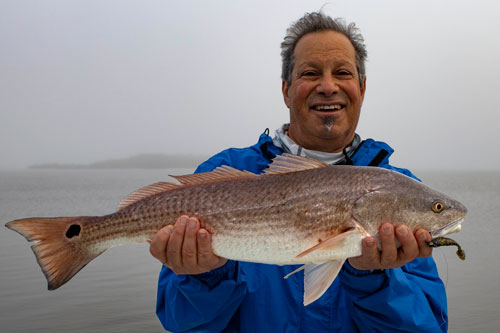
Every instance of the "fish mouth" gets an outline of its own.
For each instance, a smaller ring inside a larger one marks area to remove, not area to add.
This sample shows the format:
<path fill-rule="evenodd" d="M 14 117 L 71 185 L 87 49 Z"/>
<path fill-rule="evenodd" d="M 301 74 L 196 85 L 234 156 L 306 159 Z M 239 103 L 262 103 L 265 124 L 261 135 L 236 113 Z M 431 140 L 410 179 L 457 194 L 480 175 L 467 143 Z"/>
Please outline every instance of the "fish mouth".
<path fill-rule="evenodd" d="M 451 233 L 458 232 L 461 230 L 461 224 L 464 220 L 464 217 L 460 219 L 455 221 L 444 227 L 430 232 L 432 239 L 446 235 Z"/>

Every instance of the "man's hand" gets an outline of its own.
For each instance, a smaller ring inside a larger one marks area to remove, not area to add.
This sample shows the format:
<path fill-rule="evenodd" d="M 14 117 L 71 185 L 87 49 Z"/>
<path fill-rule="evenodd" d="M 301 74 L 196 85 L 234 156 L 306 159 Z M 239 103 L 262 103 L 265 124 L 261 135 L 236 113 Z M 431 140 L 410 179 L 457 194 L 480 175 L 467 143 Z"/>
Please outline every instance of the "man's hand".
<path fill-rule="evenodd" d="M 216 256 L 212 250 L 210 233 L 205 229 L 200 227 L 200 221 L 196 218 L 183 215 L 179 217 L 174 225 L 170 225 L 160 229 L 151 242 L 150 247 L 150 251 L 153 256 L 177 274 L 200 274 L 223 266 L 227 261 L 227 259 Z"/>
<path fill-rule="evenodd" d="M 431 255 L 432 249 L 426 245 L 425 241 L 430 241 L 431 237 L 429 232 L 423 229 L 417 229 L 413 235 L 407 226 L 401 224 L 395 228 L 389 223 L 383 223 L 379 230 L 379 235 L 381 242 L 382 250 L 379 251 L 375 238 L 369 237 L 363 239 L 362 246 L 362 255 L 348 259 L 351 266 L 359 270 L 387 269 L 388 268 L 398 268 L 418 257 L 427 257 Z M 401 246 L 398 250 L 396 246 L 396 239 L 400 242 Z"/>

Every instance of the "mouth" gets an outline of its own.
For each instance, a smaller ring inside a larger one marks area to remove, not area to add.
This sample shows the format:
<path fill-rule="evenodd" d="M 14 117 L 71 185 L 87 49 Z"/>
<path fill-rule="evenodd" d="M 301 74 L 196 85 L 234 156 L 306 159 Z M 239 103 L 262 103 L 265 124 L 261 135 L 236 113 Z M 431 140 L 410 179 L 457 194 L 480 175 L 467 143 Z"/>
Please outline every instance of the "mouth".
<path fill-rule="evenodd" d="M 317 104 L 312 106 L 311 109 L 318 112 L 327 114 L 330 113 L 336 112 L 344 109 L 345 107 L 345 105 L 340 103 L 336 103 L 332 104 Z"/>
<path fill-rule="evenodd" d="M 458 232 L 461 230 L 461 223 L 465 220 L 462 218 L 444 227 L 430 232 L 432 239 L 446 235 L 451 233 Z"/>

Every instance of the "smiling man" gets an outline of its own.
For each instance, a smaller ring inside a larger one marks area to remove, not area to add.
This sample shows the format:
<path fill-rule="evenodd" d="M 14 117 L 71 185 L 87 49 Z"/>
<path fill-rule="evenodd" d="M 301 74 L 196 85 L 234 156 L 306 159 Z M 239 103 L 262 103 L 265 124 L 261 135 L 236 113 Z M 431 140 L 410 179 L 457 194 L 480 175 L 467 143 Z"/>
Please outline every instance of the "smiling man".
<path fill-rule="evenodd" d="M 412 233 L 403 223 L 395 228 L 388 223 L 382 225 L 380 231 L 381 251 L 377 246 L 375 239 L 371 237 L 364 238 L 362 255 L 346 261 L 339 274 L 323 296 L 308 306 L 303 306 L 303 275 L 298 272 L 285 281 L 283 277 L 295 270 L 298 266 L 278 266 L 234 261 L 218 257 L 212 252 L 210 235 L 195 217 L 181 216 L 174 225 L 160 230 L 151 243 L 150 251 L 163 265 L 158 284 L 157 314 L 165 329 L 173 331 L 318 332 L 419 331 L 447 331 L 447 315 L 445 290 L 425 241 L 431 239 L 428 231 L 420 229 Z M 347 25 L 340 19 L 333 19 L 321 13 L 310 13 L 291 25 L 282 44 L 282 90 L 285 103 L 290 113 L 290 123 L 279 128 L 273 139 L 266 132 L 261 135 L 257 144 L 247 148 L 225 150 L 200 165 L 196 172 L 210 171 L 220 165 L 228 165 L 238 169 L 261 173 L 273 157 L 284 152 L 316 158 L 328 163 L 358 166 L 377 166 L 397 171 L 415 177 L 407 170 L 394 167 L 389 164 L 389 157 L 393 151 L 386 143 L 369 139 L 361 140 L 356 130 L 366 87 L 365 65 L 366 52 L 362 37 L 354 24 Z"/>
<path fill-rule="evenodd" d="M 298 145 L 310 149 L 325 152 L 340 152 L 353 141 L 365 90 L 365 77 L 360 78 L 356 66 L 356 53 L 353 46 L 347 37 L 340 33 L 332 31 L 323 31 L 308 34 L 301 38 L 296 45 L 294 52 L 294 64 L 291 79 L 283 80 L 282 87 L 285 102 L 290 111 L 290 127 L 287 134 Z"/>

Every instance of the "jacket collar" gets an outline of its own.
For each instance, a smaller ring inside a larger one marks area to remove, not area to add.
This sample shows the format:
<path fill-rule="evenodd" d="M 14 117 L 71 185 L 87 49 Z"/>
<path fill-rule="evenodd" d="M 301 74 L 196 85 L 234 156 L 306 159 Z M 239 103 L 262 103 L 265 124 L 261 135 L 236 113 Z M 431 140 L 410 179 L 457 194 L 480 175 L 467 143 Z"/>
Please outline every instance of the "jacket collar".
<path fill-rule="evenodd" d="M 347 151 L 347 157 L 336 163 L 338 164 L 352 164 L 358 166 L 383 166 L 389 164 L 389 158 L 394 151 L 389 145 L 384 142 L 367 139 L 362 142 L 357 134 L 352 146 L 354 148 Z M 269 136 L 269 129 L 266 129 L 260 136 L 256 148 L 260 149 L 266 158 L 270 160 L 286 151 L 277 141 Z M 348 162 L 350 158 L 351 163 Z M 322 158 L 316 158 L 322 160 Z"/>

